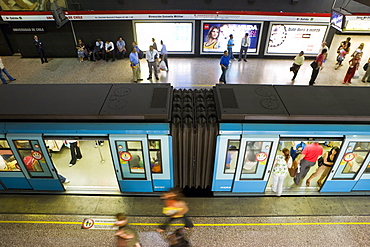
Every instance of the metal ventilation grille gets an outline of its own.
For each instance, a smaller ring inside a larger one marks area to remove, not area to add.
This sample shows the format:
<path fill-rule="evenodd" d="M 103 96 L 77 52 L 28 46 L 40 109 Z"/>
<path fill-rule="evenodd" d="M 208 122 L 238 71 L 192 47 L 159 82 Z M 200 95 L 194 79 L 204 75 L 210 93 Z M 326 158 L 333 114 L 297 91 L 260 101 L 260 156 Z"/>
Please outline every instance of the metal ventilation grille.
<path fill-rule="evenodd" d="M 220 88 L 219 90 L 220 92 L 222 104 L 223 108 L 238 108 L 238 105 L 235 97 L 234 90 L 229 88 Z"/>
<path fill-rule="evenodd" d="M 153 91 L 151 103 L 150 108 L 166 108 L 167 104 L 168 90 L 168 88 L 155 88 Z"/>

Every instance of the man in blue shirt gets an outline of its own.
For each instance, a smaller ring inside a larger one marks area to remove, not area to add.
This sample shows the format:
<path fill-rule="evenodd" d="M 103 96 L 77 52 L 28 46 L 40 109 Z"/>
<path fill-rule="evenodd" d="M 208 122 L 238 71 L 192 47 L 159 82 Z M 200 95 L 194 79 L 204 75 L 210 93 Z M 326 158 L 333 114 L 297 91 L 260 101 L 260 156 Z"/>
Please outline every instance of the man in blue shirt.
<path fill-rule="evenodd" d="M 220 82 L 224 82 L 226 85 L 226 72 L 228 68 L 230 61 L 230 56 L 228 55 L 228 51 L 225 50 L 224 53 L 225 54 L 221 57 L 220 64 L 222 72 L 221 76 L 219 80 Z"/>
<path fill-rule="evenodd" d="M 140 80 L 144 80 L 139 78 L 141 77 L 141 71 L 140 66 L 138 54 L 136 49 L 135 46 L 132 50 L 132 51 L 129 56 L 130 61 L 130 65 L 132 69 L 133 73 L 133 79 L 134 83 L 137 83 L 139 79 Z"/>
<path fill-rule="evenodd" d="M 228 40 L 227 48 L 230 58 L 236 60 L 234 56 L 233 55 L 232 49 L 234 45 L 233 35 L 231 33 L 229 37 L 231 38 Z"/>
<path fill-rule="evenodd" d="M 125 42 L 122 37 L 119 37 L 119 38 L 116 43 L 117 51 L 117 57 L 118 59 L 122 59 L 125 54 L 126 50 L 125 46 Z"/>
<path fill-rule="evenodd" d="M 167 58 L 167 51 L 166 46 L 161 39 L 161 43 L 162 47 L 160 52 L 161 54 L 161 61 L 164 61 L 166 65 L 167 69 L 167 71 L 169 70 Z"/>

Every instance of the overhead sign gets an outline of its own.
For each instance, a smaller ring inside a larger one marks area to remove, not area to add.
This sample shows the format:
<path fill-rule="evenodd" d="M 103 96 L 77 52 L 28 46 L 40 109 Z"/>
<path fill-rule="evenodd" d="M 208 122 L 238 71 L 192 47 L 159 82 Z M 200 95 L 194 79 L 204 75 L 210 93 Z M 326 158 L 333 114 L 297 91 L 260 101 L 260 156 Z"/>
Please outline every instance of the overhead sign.
<path fill-rule="evenodd" d="M 370 32 L 370 16 L 346 16 L 346 24 L 344 28 L 343 29 L 344 32 L 350 32 L 348 31 L 355 32 Z"/>

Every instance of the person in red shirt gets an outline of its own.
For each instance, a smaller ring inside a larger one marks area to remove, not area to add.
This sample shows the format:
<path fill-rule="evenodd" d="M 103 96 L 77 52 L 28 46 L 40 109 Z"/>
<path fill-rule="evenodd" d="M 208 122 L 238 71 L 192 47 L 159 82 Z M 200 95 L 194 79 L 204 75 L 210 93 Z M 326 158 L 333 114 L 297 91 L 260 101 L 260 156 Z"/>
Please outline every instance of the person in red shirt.
<path fill-rule="evenodd" d="M 315 61 L 311 64 L 311 66 L 313 70 L 311 76 L 311 78 L 309 82 L 309 85 L 311 85 L 315 84 L 315 81 L 318 75 L 320 70 L 322 70 L 323 67 L 322 67 L 324 59 L 326 58 L 327 50 L 328 49 L 323 49 L 320 54 L 316 57 Z"/>
<path fill-rule="evenodd" d="M 294 178 L 294 182 L 296 185 L 300 185 L 301 180 L 306 176 L 311 167 L 311 166 L 315 165 L 316 162 L 319 156 L 323 155 L 323 147 L 318 144 L 317 142 L 313 142 L 313 143 L 306 146 L 302 152 L 302 153 L 298 161 L 297 161 L 300 165 L 299 174 L 298 172 Z"/>

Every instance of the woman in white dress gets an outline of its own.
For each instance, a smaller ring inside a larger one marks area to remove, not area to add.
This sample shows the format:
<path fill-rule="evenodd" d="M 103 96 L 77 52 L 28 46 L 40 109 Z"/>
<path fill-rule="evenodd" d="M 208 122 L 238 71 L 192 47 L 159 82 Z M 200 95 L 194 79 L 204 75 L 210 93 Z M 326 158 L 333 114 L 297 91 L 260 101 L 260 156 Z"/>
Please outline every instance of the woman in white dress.
<path fill-rule="evenodd" d="M 281 196 L 284 180 L 286 177 L 288 173 L 288 168 L 291 168 L 292 164 L 292 159 L 290 155 L 290 150 L 286 148 L 284 148 L 281 152 L 282 152 L 282 154 L 276 156 L 275 163 L 273 167 L 273 185 L 272 190 L 277 193 L 277 196 Z"/>

